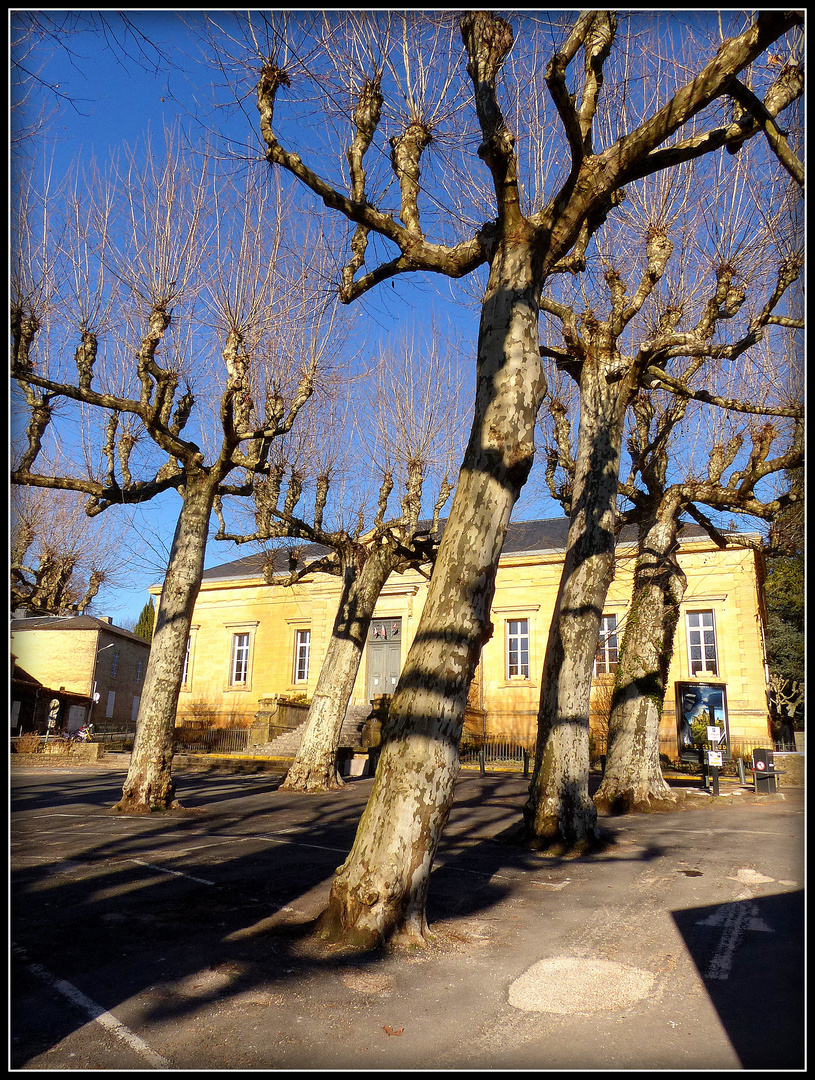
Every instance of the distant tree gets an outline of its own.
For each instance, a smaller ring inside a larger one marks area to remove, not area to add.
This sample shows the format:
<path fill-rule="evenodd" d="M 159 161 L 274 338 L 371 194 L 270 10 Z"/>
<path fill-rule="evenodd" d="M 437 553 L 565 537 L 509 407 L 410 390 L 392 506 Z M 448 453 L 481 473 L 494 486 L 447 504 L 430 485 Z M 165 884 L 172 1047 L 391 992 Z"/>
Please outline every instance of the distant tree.
<path fill-rule="evenodd" d="M 281 506 L 282 471 L 255 483 L 256 531 L 248 535 L 227 534 L 224 523 L 216 538 L 242 543 L 285 536 L 325 547 L 329 552 L 281 577 L 275 576 L 274 561 L 270 560 L 268 581 L 282 588 L 316 573 L 328 573 L 341 579 L 341 590 L 332 632 L 312 698 L 303 737 L 282 789 L 320 793 L 343 785 L 336 769 L 338 743 L 378 599 L 390 574 L 413 568 L 427 575 L 438 553 L 440 512 L 453 491 L 445 471 L 455 457 L 459 425 L 456 390 L 450 372 L 451 364 L 441 357 L 437 335 L 432 334 L 421 357 L 417 344 L 408 341 L 381 358 L 378 381 L 372 396 L 375 403 L 372 431 L 355 440 L 355 449 L 341 456 L 335 447 L 316 476 L 314 511 L 309 519 L 295 513 L 301 496 L 303 476 L 294 471 Z M 368 516 L 362 506 L 355 516 L 345 506 L 343 518 L 357 516 L 354 527 L 329 526 L 323 521 L 334 469 L 338 472 L 340 459 L 344 470 L 363 475 L 375 467 L 382 475 L 375 512 Z M 437 496 L 431 521 L 420 520 L 423 497 L 430 479 L 435 479 Z M 388 514 L 388 503 L 395 486 L 401 493 L 401 512 Z M 365 397 L 363 388 L 356 386 L 356 396 Z"/>
<path fill-rule="evenodd" d="M 792 506 L 775 516 L 770 530 L 766 555 L 767 575 L 765 585 L 765 597 L 767 613 L 766 637 L 767 659 L 771 677 L 771 703 L 775 723 L 788 729 L 802 726 L 804 717 L 804 690 L 805 686 L 804 637 L 805 622 L 804 493 L 803 474 L 800 470 L 788 476 L 789 489 L 799 497 Z"/>
<path fill-rule="evenodd" d="M 788 355 L 772 356 L 788 331 L 790 294 L 801 273 L 803 236 L 790 224 L 789 201 L 800 201 L 782 170 L 781 181 L 756 189 L 745 159 L 736 159 L 700 197 L 692 170 L 650 178 L 629 187 L 626 203 L 597 239 L 597 258 L 574 285 L 563 283 L 570 301 L 542 300 L 564 343 L 541 346 L 580 390 L 573 400 L 578 422 L 574 453 L 569 410 L 554 393 L 550 398 L 553 464 L 566 480 L 559 490 L 550 467 L 551 494 L 560 497 L 571 521 L 561 585 L 549 636 L 541 693 L 536 764 L 524 817 L 531 842 L 589 843 L 596 834 L 596 811 L 588 792 L 589 697 L 601 615 L 614 570 L 617 535 L 623 520 L 636 521 L 641 532 L 634 598 L 627 619 L 617 680 L 630 679 L 624 691 L 630 709 L 640 708 L 654 730 L 640 742 L 651 752 L 648 779 L 633 780 L 633 765 L 618 763 L 621 688 L 612 709 L 604 788 L 610 790 L 618 765 L 638 792 L 636 800 L 668 796 L 657 758 L 659 717 L 681 593 L 678 576 L 669 574 L 681 513 L 693 513 L 695 502 L 771 517 L 781 506 L 770 498 L 766 510 L 754 487 L 795 462 L 802 447 L 768 465 L 770 446 L 782 443 L 801 411 L 800 403 L 777 398 L 776 388 Z M 629 422 L 637 483 L 622 488 L 634 507 L 626 513 L 620 509 L 620 473 Z M 723 447 L 721 433 L 729 422 L 732 438 Z M 648 605 L 645 594 L 667 574 Z"/>
<path fill-rule="evenodd" d="M 85 515 L 81 499 L 68 492 L 13 488 L 10 502 L 11 610 L 24 609 L 31 615 L 58 615 L 81 614 L 87 610 L 103 586 L 113 584 L 121 562 L 118 551 L 123 529 L 117 526 L 106 535 Z"/>
<path fill-rule="evenodd" d="M 139 616 L 133 631 L 136 635 L 149 642 L 152 640 L 155 624 L 155 608 L 151 597 L 142 610 Z"/>
<path fill-rule="evenodd" d="M 548 303 L 561 325 L 566 347 L 544 346 L 564 373 L 547 402 L 549 444 L 546 475 L 550 491 L 578 526 L 577 510 L 586 515 L 563 574 L 572 574 L 560 597 L 549 640 L 572 645 L 564 664 L 581 667 L 577 683 L 590 687 L 596 637 L 580 629 L 599 620 L 614 569 L 616 539 L 624 522 L 636 523 L 638 534 L 632 601 L 622 634 L 611 710 L 605 776 L 594 801 L 601 809 L 642 808 L 672 798 L 659 763 L 659 723 L 685 578 L 676 556 L 680 523 L 689 516 L 707 529 L 717 544 L 733 543 L 706 518 L 704 507 L 770 521 L 797 499 L 776 491 L 776 477 L 803 464 L 802 405 L 787 374 L 801 366 L 800 342 L 787 340 L 803 330 L 796 313 L 803 237 L 790 208 L 800 205 L 800 196 L 785 183 L 757 192 L 738 162 L 725 173 L 731 199 L 711 185 L 705 199 L 687 200 L 689 177 L 660 180 L 630 188 L 627 206 L 600 239 L 598 271 L 586 272 L 572 290 L 582 305 Z M 544 833 L 546 799 L 563 774 L 558 742 L 569 745 L 569 782 L 587 778 L 587 717 L 573 693 L 574 725 L 539 732 L 538 758 L 546 764 L 534 779 L 527 814 L 536 813 L 540 834 L 567 841 L 570 823 L 553 820 Z M 607 499 L 603 517 L 594 516 L 576 501 L 586 461 L 604 460 Z M 628 297 L 624 269 L 643 246 L 646 250 L 646 271 L 637 290 Z M 542 703 L 563 678 L 563 661 L 544 680 Z M 585 393 L 586 363 L 602 359 L 601 378 L 590 383 L 591 395 Z M 625 482 L 619 480 L 627 415 L 630 470 Z M 652 257 L 658 237 L 664 262 L 657 276 Z M 583 459 L 572 448 L 577 410 Z M 581 379 L 579 396 L 568 391 L 576 373 Z M 613 435 L 620 443 L 614 458 L 606 452 Z M 641 373 L 626 387 L 638 364 Z"/>
<path fill-rule="evenodd" d="M 774 734 L 780 742 L 792 743 L 794 730 L 803 728 L 805 712 L 805 566 L 804 547 L 803 478 L 801 470 L 789 476 L 790 489 L 799 497 L 795 504 L 775 517 L 769 534 L 766 558 L 767 574 L 765 584 L 767 661 L 770 673 L 770 702 Z"/>

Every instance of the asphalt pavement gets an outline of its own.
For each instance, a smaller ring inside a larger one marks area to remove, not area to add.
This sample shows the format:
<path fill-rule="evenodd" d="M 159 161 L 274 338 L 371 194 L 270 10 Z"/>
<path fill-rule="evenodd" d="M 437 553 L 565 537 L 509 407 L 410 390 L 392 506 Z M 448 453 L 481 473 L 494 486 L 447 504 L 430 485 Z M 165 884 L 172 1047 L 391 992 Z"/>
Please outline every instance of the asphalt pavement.
<path fill-rule="evenodd" d="M 596 854 L 569 859 L 528 851 L 512 843 L 528 784 L 520 774 L 461 772 L 454 807 L 431 875 L 428 912 L 434 942 L 427 948 L 348 956 L 329 952 L 311 936 L 312 923 L 326 902 L 334 870 L 346 856 L 371 786 L 369 778 L 352 781 L 334 795 L 308 796 L 279 792 L 275 777 L 178 770 L 177 787 L 185 812 L 124 817 L 111 811 L 124 779 L 124 762 L 89 767 L 15 768 L 11 778 L 11 1070 L 631 1070 L 804 1070 L 806 1062 L 804 1019 L 804 789 L 763 796 L 729 782 L 718 798 L 692 786 L 681 790 L 683 809 L 668 813 L 600 818 L 607 844 Z"/>

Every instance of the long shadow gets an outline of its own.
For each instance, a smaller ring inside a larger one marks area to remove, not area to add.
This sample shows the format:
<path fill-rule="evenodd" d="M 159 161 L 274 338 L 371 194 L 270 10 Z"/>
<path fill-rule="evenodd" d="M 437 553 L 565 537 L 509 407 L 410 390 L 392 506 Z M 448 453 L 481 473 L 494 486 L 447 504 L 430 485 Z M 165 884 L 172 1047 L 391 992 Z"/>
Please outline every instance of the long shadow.
<path fill-rule="evenodd" d="M 671 913 L 744 1069 L 802 1069 L 805 1063 L 804 988 L 804 894 L 802 890 L 677 911 Z"/>
<path fill-rule="evenodd" d="M 245 777 L 230 796 L 228 778 L 217 778 L 212 789 L 222 802 L 199 813 L 120 818 L 96 813 L 97 799 L 117 785 L 93 776 L 85 784 L 78 779 L 61 783 L 61 801 L 43 791 L 44 780 L 21 791 L 46 804 L 46 814 L 27 815 L 14 828 L 21 849 L 36 856 L 12 875 L 12 938 L 25 952 L 12 958 L 12 1065 L 19 1069 L 86 1023 L 88 1017 L 32 978 L 28 963 L 39 963 L 110 1011 L 138 995 L 147 995 L 145 1021 L 183 1019 L 214 1001 L 225 1002 L 258 987 L 284 988 L 311 972 L 375 965 L 382 953 L 344 955 L 315 945 L 312 921 L 326 899 L 334 873 L 351 847 L 371 781 L 355 784 L 327 797 L 248 791 Z M 502 828 L 517 819 L 524 781 L 501 776 L 473 785 L 461 783 L 430 885 L 429 919 L 438 920 L 489 911 L 512 892 L 512 877 L 495 880 L 502 870 L 540 868 L 540 856 L 503 841 Z M 54 830 L 50 811 L 59 806 L 88 809 L 63 829 Z M 210 791 L 206 778 L 185 778 L 199 799 Z M 24 798 L 18 805 L 27 810 L 32 804 Z M 48 863 L 35 854 L 49 851 Z"/>

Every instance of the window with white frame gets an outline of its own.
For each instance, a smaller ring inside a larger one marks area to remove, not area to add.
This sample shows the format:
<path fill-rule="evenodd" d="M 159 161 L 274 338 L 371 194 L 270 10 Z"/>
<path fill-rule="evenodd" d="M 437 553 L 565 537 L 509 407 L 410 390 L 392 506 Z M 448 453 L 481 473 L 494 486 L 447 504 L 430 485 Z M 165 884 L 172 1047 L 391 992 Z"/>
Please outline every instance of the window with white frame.
<path fill-rule="evenodd" d="M 295 658 L 293 683 L 303 683 L 308 681 L 310 654 L 310 629 L 297 629 L 295 632 Z"/>
<path fill-rule="evenodd" d="M 617 618 L 616 614 L 605 614 L 601 617 L 600 632 L 594 665 L 594 675 L 610 674 L 616 672 L 619 658 L 618 647 Z"/>
<path fill-rule="evenodd" d="M 511 619 L 506 621 L 506 673 L 508 679 L 519 678 L 529 678 L 529 619 Z"/>
<path fill-rule="evenodd" d="M 689 659 L 689 670 L 691 675 L 702 674 L 710 674 L 719 675 L 714 613 L 711 609 L 703 611 L 688 612 L 686 616 L 687 636 Z"/>
<path fill-rule="evenodd" d="M 250 636 L 248 632 L 232 634 L 232 648 L 230 670 L 230 686 L 244 686 L 248 683 L 249 666 Z"/>

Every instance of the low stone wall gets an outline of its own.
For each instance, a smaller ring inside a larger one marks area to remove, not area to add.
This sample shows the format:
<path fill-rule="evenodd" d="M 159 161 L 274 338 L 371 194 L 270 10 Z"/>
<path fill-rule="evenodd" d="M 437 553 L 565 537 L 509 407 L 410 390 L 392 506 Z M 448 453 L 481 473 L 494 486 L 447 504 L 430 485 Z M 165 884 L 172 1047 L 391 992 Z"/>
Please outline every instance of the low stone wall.
<path fill-rule="evenodd" d="M 33 753 L 21 753 L 13 752 L 10 756 L 11 767 L 51 767 L 65 765 L 86 765 L 100 761 L 104 755 L 104 750 L 102 745 L 98 743 L 86 743 L 72 746 L 70 750 L 45 748 L 41 751 Z"/>
<path fill-rule="evenodd" d="M 792 786 L 795 787 L 804 785 L 805 757 L 804 753 L 790 752 L 774 752 L 773 759 L 775 769 L 781 773 L 778 779 L 779 790 Z"/>

